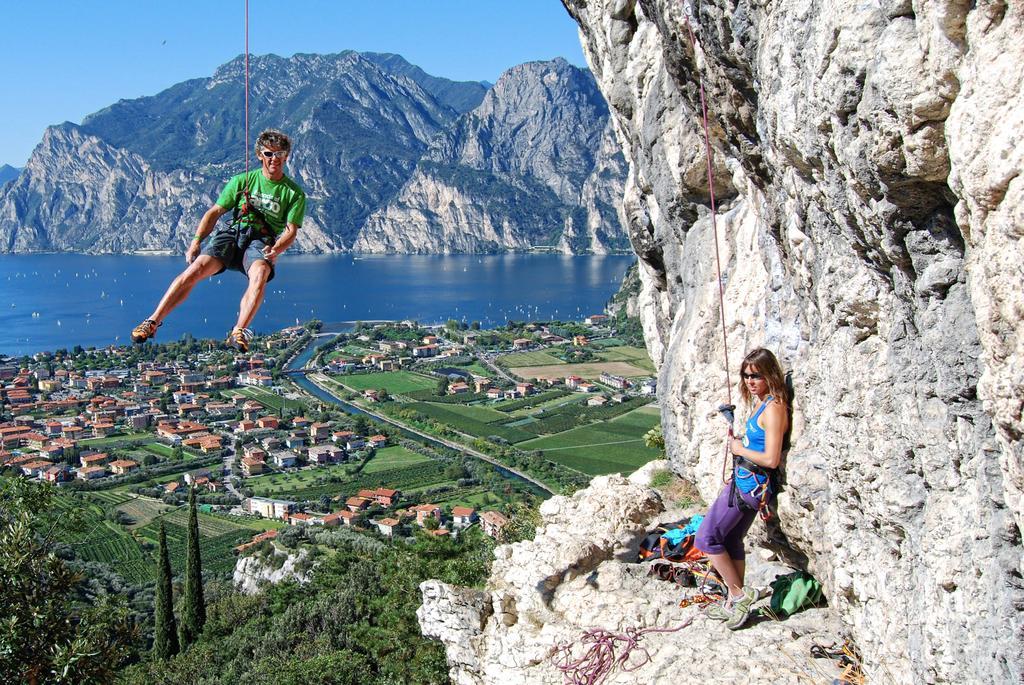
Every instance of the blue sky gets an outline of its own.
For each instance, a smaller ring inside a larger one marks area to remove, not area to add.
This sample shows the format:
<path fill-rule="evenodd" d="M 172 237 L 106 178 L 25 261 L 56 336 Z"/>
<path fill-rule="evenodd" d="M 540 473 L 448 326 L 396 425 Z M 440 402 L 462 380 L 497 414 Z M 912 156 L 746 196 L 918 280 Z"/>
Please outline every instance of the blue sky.
<path fill-rule="evenodd" d="M 244 0 L 176 0 L 168 3 L 151 0 L 29 0 L 4 4 L 4 73 L 0 96 L 3 125 L 0 129 L 0 162 L 22 167 L 49 124 L 76 121 L 118 100 L 154 94 L 185 79 L 209 76 L 217 66 L 244 52 Z M 249 50 L 254 54 L 332 53 L 347 49 L 397 53 L 432 74 L 458 80 L 495 80 L 505 69 L 526 61 L 563 57 L 575 65 L 586 66 L 575 25 L 558 0 L 375 0 L 366 3 L 347 0 L 249 0 Z"/>

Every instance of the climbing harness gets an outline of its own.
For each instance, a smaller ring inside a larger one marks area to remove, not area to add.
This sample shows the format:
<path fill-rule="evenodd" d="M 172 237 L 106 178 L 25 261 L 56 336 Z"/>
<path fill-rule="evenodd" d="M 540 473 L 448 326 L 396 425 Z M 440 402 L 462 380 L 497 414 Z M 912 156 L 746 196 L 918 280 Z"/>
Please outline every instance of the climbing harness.
<path fill-rule="evenodd" d="M 651 659 L 649 652 L 639 644 L 644 635 L 652 633 L 671 633 L 684 629 L 692 623 L 693 616 L 675 627 L 669 628 L 628 628 L 620 633 L 598 628 L 586 630 L 578 642 L 589 646 L 579 658 L 573 659 L 573 643 L 563 643 L 554 648 L 549 662 L 561 671 L 565 685 L 598 685 L 604 682 L 617 666 L 624 672 L 633 672 L 647 664 Z M 635 651 L 639 658 L 631 662 L 630 657 Z M 625 648 L 616 655 L 617 644 Z"/>
<path fill-rule="evenodd" d="M 734 476 L 728 486 L 730 488 L 729 505 L 748 510 L 752 509 L 740 494 L 735 475 L 738 469 L 742 468 L 757 476 L 765 477 L 765 482 L 759 484 L 751 493 L 759 501 L 756 510 L 764 522 L 770 520 L 772 516 L 769 504 L 774 476 L 773 472 L 739 455 L 733 455 L 733 470 Z"/>
<path fill-rule="evenodd" d="M 254 240 L 259 240 L 272 247 L 276 241 L 277 237 L 266 218 L 254 202 L 249 188 L 247 184 L 243 189 L 239 191 L 229 229 L 236 231 L 236 242 L 243 254 Z"/>

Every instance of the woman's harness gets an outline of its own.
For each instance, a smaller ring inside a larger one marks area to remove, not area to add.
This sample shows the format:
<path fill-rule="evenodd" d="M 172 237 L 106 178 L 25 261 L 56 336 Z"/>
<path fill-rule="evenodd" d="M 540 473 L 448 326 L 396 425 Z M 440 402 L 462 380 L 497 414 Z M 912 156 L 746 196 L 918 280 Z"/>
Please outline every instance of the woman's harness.
<path fill-rule="evenodd" d="M 742 509 L 756 511 L 761 515 L 762 519 L 767 521 L 772 516 L 768 504 L 773 489 L 771 485 L 775 474 L 775 469 L 767 469 L 758 465 L 742 456 L 733 454 L 733 476 L 730 483 L 729 506 L 737 506 Z M 759 476 L 765 479 L 763 483 L 759 483 L 750 494 L 759 500 L 758 508 L 753 509 L 740 493 L 736 484 L 736 472 L 738 468 L 743 468 L 754 474 L 755 478 Z"/>
<path fill-rule="evenodd" d="M 765 522 L 771 518 L 771 513 L 768 505 L 771 494 L 774 489 L 772 485 L 775 477 L 775 470 L 763 467 L 739 455 L 732 454 L 732 477 L 728 484 L 729 490 L 728 506 L 733 507 L 738 507 L 742 509 L 757 511 Z M 743 468 L 751 472 L 754 476 L 764 478 L 764 482 L 759 484 L 749 493 L 759 500 L 757 510 L 752 508 L 739 493 L 736 483 L 737 468 Z M 729 424 L 729 439 L 734 437 L 732 426 L 735 419 L 734 413 L 736 406 L 731 404 L 724 404 L 719 406 L 718 410 Z"/>

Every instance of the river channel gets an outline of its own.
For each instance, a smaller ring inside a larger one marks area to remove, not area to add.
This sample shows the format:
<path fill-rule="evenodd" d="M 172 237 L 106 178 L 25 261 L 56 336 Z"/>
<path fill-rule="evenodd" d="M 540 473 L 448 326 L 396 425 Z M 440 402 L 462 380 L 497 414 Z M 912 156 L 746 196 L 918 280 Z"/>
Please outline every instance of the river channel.
<path fill-rule="evenodd" d="M 396 430 L 409 439 L 427 443 L 437 448 L 455 449 L 475 458 L 486 461 L 504 478 L 518 483 L 537 496 L 546 499 L 554 493 L 538 483 L 482 458 L 465 448 L 456 447 L 425 435 L 412 431 L 388 421 Z M 309 344 L 286 365 L 285 372 L 302 370 L 315 353 L 316 348 L 328 341 L 338 334 L 353 330 L 354 322 L 326 323 L 320 334 L 312 339 Z M 320 400 L 337 406 L 352 415 L 363 415 L 375 419 L 379 418 L 321 388 L 301 373 L 290 374 L 291 380 L 309 394 Z"/>

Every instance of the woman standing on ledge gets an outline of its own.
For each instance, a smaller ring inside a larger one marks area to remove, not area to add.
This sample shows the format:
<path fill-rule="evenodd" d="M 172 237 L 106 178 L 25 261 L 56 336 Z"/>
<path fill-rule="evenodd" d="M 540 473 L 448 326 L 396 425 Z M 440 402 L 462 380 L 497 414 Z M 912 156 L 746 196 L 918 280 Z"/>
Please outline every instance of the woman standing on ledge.
<path fill-rule="evenodd" d="M 747 408 L 757 408 L 747 422 L 743 440 L 733 438 L 730 445 L 734 458 L 732 481 L 726 485 L 708 512 L 696 535 L 695 545 L 708 554 L 712 564 L 725 583 L 728 597 L 723 603 L 711 606 L 707 613 L 712 618 L 725 621 L 730 630 L 738 629 L 747 621 L 753 604 L 761 598 L 756 589 L 744 586 L 745 556 L 743 540 L 757 513 L 771 498 L 772 473 L 780 464 L 784 436 L 789 428 L 786 387 L 781 366 L 772 352 L 763 348 L 758 348 L 747 354 L 741 365 L 741 396 Z"/>

